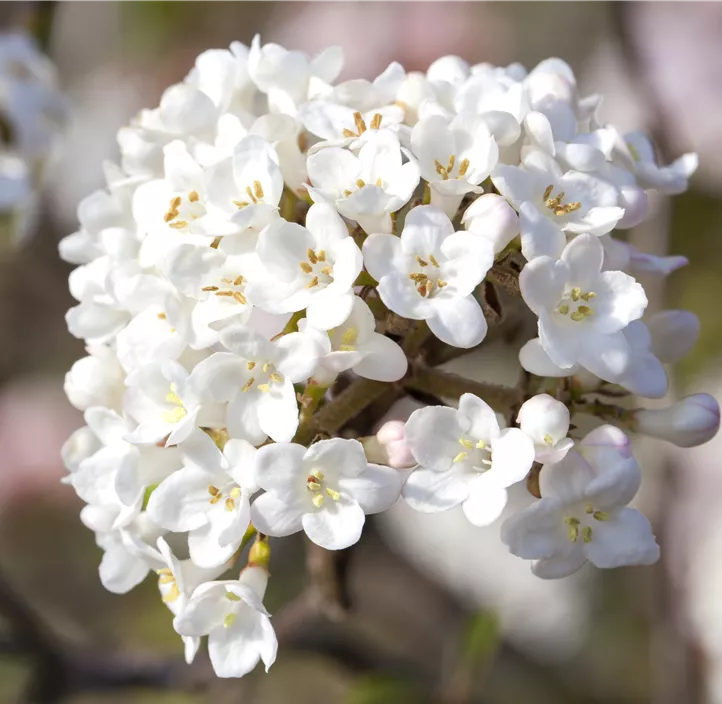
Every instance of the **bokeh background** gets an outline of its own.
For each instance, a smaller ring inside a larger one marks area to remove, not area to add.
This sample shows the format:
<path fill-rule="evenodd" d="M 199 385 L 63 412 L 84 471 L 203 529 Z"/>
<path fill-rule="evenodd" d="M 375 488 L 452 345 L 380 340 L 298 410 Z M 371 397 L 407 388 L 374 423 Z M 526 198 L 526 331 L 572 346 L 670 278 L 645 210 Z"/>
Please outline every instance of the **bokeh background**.
<path fill-rule="evenodd" d="M 653 522 L 665 556 L 657 566 L 604 572 L 586 568 L 570 579 L 549 584 L 533 577 L 525 563 L 505 553 L 496 528 L 474 529 L 455 511 L 428 517 L 400 506 L 371 522 L 349 565 L 352 615 L 341 624 L 314 623 L 285 640 L 270 676 L 259 670 L 238 683 L 207 680 L 201 668 L 179 675 L 180 645 L 152 578 L 124 598 L 103 591 L 96 574 L 101 552 L 78 519 L 81 502 L 63 485 L 59 446 L 83 420 L 63 398 L 63 374 L 84 350 L 65 330 L 63 315 L 73 303 L 67 291 L 68 267 L 56 257 L 59 238 L 75 230 L 77 202 L 102 184 L 102 160 L 118 158 L 114 133 L 142 107 L 156 107 L 164 87 L 182 79 L 201 50 L 261 38 L 312 53 L 333 43 L 344 46 L 347 66 L 341 78 L 376 76 L 394 59 L 410 70 L 424 70 L 436 57 L 455 52 L 470 62 L 521 63 L 530 68 L 545 57 L 560 56 L 574 67 L 583 93 L 604 93 L 603 117 L 621 128 L 650 130 L 666 160 L 692 149 L 700 153 L 700 168 L 688 193 L 673 199 L 656 198 L 649 221 L 627 235 L 640 249 L 686 255 L 692 263 L 665 281 L 646 281 L 652 308 L 692 309 L 702 320 L 702 336 L 694 352 L 675 370 L 672 396 L 703 390 L 722 397 L 722 4 L 685 2 L 485 3 L 62 2 L 54 4 L 0 3 L 0 28 L 33 25 L 41 30 L 73 107 L 68 133 L 51 167 L 34 238 L 20 250 L 2 253 L 0 268 L 0 603 L 10 590 L 23 599 L 9 606 L 17 620 L 47 632 L 47 642 L 18 644 L 7 622 L 0 618 L 0 702 L 57 701 L 57 691 L 73 691 L 64 702 L 108 702 L 293 704 L 722 704 L 722 437 L 684 454 L 663 443 L 636 443 L 646 479 L 639 502 Z M 306 577 L 302 539 L 275 540 L 268 608 L 275 613 L 302 589 Z M 492 340 L 481 357 L 472 361 L 474 373 L 515 378 L 501 339 Z M 105 667 L 104 686 L 118 673 L 117 687 L 94 692 L 93 668 Z M 68 673 L 61 660 L 67 655 L 87 660 L 89 672 Z M 122 673 L 156 668 L 152 688 L 139 673 L 137 687 Z M 69 678 L 73 681 L 39 694 L 38 681 Z"/>

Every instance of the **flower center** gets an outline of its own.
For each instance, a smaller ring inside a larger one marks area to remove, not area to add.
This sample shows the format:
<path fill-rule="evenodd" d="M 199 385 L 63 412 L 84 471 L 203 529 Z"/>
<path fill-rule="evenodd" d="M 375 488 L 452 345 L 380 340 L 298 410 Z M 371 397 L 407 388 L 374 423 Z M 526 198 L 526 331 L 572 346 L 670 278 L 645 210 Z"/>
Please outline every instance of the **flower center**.
<path fill-rule="evenodd" d="M 563 204 L 562 202 L 565 195 L 564 191 L 559 192 L 558 196 L 552 197 L 553 185 L 549 185 L 544 192 L 543 199 L 544 203 L 548 209 L 552 211 L 555 216 L 559 216 L 566 215 L 580 209 L 582 205 L 579 201 Z"/>
<path fill-rule="evenodd" d="M 437 173 L 442 177 L 442 180 L 457 179 L 463 179 L 470 166 L 469 160 L 465 158 L 459 163 L 456 177 L 453 173 L 456 163 L 456 156 L 452 154 L 449 157 L 447 165 L 445 166 L 437 160 L 435 160 L 435 165 Z"/>
<path fill-rule="evenodd" d="M 187 411 L 182 401 L 176 392 L 176 387 L 175 383 L 171 383 L 170 390 L 166 395 L 166 401 L 175 407 L 162 412 L 162 418 L 169 423 L 176 423 L 178 422 L 187 415 Z"/>
<path fill-rule="evenodd" d="M 213 292 L 215 296 L 224 297 L 228 297 L 243 305 L 247 304 L 247 300 L 244 294 L 245 284 L 245 279 L 241 274 L 233 278 L 222 278 L 219 286 L 212 285 L 201 288 L 205 292 Z"/>
<path fill-rule="evenodd" d="M 431 297 L 448 283 L 437 277 L 435 269 L 439 269 L 440 265 L 433 254 L 428 254 L 426 260 L 417 254 L 416 259 L 416 263 L 420 267 L 420 271 L 409 273 L 409 277 L 416 285 L 417 292 L 424 298 Z M 429 265 L 433 268 L 428 269 Z"/>
<path fill-rule="evenodd" d="M 358 337 L 358 331 L 356 327 L 351 327 L 345 330 L 341 338 L 341 343 L 339 346 L 339 351 L 355 351 Z"/>
<path fill-rule="evenodd" d="M 314 288 L 320 285 L 323 289 L 333 281 L 333 266 L 327 260 L 327 254 L 325 250 L 316 251 L 310 248 L 307 251 L 307 259 L 298 263 L 304 274 L 308 275 L 308 282 L 305 288 Z"/>
<path fill-rule="evenodd" d="M 359 137 L 368 129 L 364 119 L 360 112 L 354 112 L 353 116 L 356 129 L 356 133 L 349 129 L 344 128 L 342 133 L 345 138 L 352 138 Z M 370 124 L 370 129 L 380 129 L 382 121 L 382 114 L 376 113 L 373 117 Z"/>
<path fill-rule="evenodd" d="M 264 193 L 261 182 L 258 180 L 254 180 L 252 189 L 251 186 L 246 186 L 245 191 L 248 198 L 247 200 L 234 200 L 233 203 L 235 205 L 240 209 L 253 204 L 263 203 Z"/>
<path fill-rule="evenodd" d="M 603 511 L 596 510 L 591 504 L 587 504 L 584 508 L 584 512 L 581 519 L 574 515 L 564 516 L 564 522 L 567 527 L 569 541 L 575 543 L 578 541 L 580 534 L 584 543 L 590 543 L 593 538 L 593 526 L 589 525 L 590 521 L 596 521 L 603 522 L 609 520 L 609 514 Z"/>
<path fill-rule="evenodd" d="M 227 493 L 227 497 L 225 499 L 225 507 L 227 511 L 233 511 L 236 506 L 236 500 L 240 497 L 242 492 L 240 487 L 234 485 Z M 223 499 L 224 494 L 222 490 L 213 485 L 208 485 L 207 489 L 210 496 L 209 503 L 213 506 Z"/>
<path fill-rule="evenodd" d="M 471 463 L 472 468 L 480 472 L 485 472 L 489 470 L 492 464 L 491 457 L 491 451 L 486 443 L 482 440 L 475 441 L 464 437 L 459 437 L 458 442 L 464 449 L 454 457 L 453 462 L 458 463 L 464 461 Z"/>
<path fill-rule="evenodd" d="M 205 215 L 206 211 L 205 207 L 201 201 L 198 191 L 193 190 L 185 195 L 177 195 L 170 200 L 169 207 L 163 218 L 170 228 L 178 230 L 183 230 L 188 227 L 189 222 Z"/>
<path fill-rule="evenodd" d="M 325 485 L 325 476 L 319 469 L 313 469 L 306 478 L 306 488 L 312 495 L 311 499 L 314 505 L 318 508 L 324 505 L 325 499 L 324 494 L 334 501 L 338 501 L 342 496 L 339 492 Z"/>
<path fill-rule="evenodd" d="M 170 568 L 163 568 L 156 571 L 159 577 L 159 585 L 171 585 L 169 590 L 162 598 L 163 603 L 172 603 L 180 597 L 180 591 L 175 577 Z"/>
<path fill-rule="evenodd" d="M 236 614 L 235 610 L 231 610 L 224 618 L 223 623 L 224 628 L 229 628 L 235 624 L 236 618 Z M 240 597 L 234 593 L 226 590 L 225 594 L 225 598 L 229 601 L 235 604 L 241 601 Z"/>
<path fill-rule="evenodd" d="M 355 183 L 358 190 L 368 185 L 364 180 L 359 178 Z M 380 176 L 376 181 L 374 185 L 380 188 L 384 188 L 384 184 Z M 344 189 L 343 194 L 346 198 L 350 197 L 354 193 L 349 189 Z"/>
<path fill-rule="evenodd" d="M 598 295 L 593 292 L 584 292 L 578 287 L 574 287 L 567 292 L 560 301 L 557 307 L 556 312 L 563 316 L 568 316 L 573 322 L 580 322 L 594 314 L 594 308 L 587 304 Z"/>
<path fill-rule="evenodd" d="M 268 361 L 263 363 L 251 360 L 247 362 L 247 368 L 250 372 L 256 370 L 253 376 L 248 379 L 241 389 L 242 392 L 247 392 L 256 384 L 256 388 L 265 393 L 270 392 L 272 383 L 283 384 L 284 378 L 280 373 L 276 371 L 272 362 Z M 258 380 L 262 383 L 255 384 Z"/>

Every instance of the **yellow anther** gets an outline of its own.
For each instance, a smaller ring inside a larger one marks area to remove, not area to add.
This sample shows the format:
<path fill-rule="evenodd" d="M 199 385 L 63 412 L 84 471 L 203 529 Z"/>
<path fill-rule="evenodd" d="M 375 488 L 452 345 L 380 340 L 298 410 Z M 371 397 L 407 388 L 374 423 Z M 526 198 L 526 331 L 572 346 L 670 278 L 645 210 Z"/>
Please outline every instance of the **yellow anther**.
<path fill-rule="evenodd" d="M 466 452 L 460 452 L 454 457 L 453 462 L 456 463 L 463 461 L 468 455 L 468 453 Z"/>
<path fill-rule="evenodd" d="M 550 185 L 546 187 L 546 188 L 543 195 L 543 200 L 546 201 L 550 196 L 553 190 L 553 185 Z"/>
<path fill-rule="evenodd" d="M 318 469 L 314 469 L 309 473 L 311 477 L 321 482 L 325 479 L 325 475 L 319 470 Z"/>
<path fill-rule="evenodd" d="M 563 315 L 567 315 L 569 312 L 569 306 L 565 304 L 559 306 L 558 311 Z"/>
<path fill-rule="evenodd" d="M 315 481 L 307 481 L 306 485 L 308 490 L 313 492 L 318 491 L 321 489 L 321 484 Z"/>
<path fill-rule="evenodd" d="M 247 368 L 248 370 L 252 370 L 255 368 L 256 364 L 257 363 L 253 361 L 249 361 L 248 363 L 247 361 Z"/>
<path fill-rule="evenodd" d="M 220 490 L 215 486 L 213 485 L 208 485 L 207 489 L 209 494 L 212 496 L 216 496 L 218 495 Z"/>
<path fill-rule="evenodd" d="M 433 289 L 434 284 L 431 280 L 427 280 L 424 284 L 426 291 L 426 295 L 430 295 Z"/>
<path fill-rule="evenodd" d="M 459 438 L 458 441 L 461 445 L 467 449 L 472 449 L 474 445 L 472 441 L 468 439 L 464 438 Z"/>
<path fill-rule="evenodd" d="M 365 187 L 366 185 L 366 183 L 361 179 L 357 179 L 355 183 L 359 189 Z"/>
<path fill-rule="evenodd" d="M 425 286 L 424 286 L 422 282 L 417 288 L 418 293 L 423 297 L 426 297 L 427 293 Z"/>
<path fill-rule="evenodd" d="M 440 265 L 433 254 L 429 254 L 429 259 L 431 263 L 434 267 L 439 268 Z"/>
<path fill-rule="evenodd" d="M 548 434 L 547 433 L 544 437 L 544 441 L 546 445 L 552 446 L 554 443 L 552 436 Z"/>
<path fill-rule="evenodd" d="M 210 503 L 213 505 L 214 505 L 220 501 L 222 497 L 222 494 L 220 493 L 210 499 Z"/>
<path fill-rule="evenodd" d="M 208 286 L 202 288 L 202 291 L 207 292 L 214 292 L 219 290 L 219 287 L 215 286 Z"/>
<path fill-rule="evenodd" d="M 303 272 L 308 274 L 312 273 L 313 270 L 312 265 L 305 261 L 304 262 L 300 262 L 299 265 Z"/>
<path fill-rule="evenodd" d="M 378 113 L 376 113 L 373 117 L 371 122 L 370 125 L 372 129 L 380 129 L 382 121 L 382 115 Z"/>
<path fill-rule="evenodd" d="M 452 172 L 455 164 L 455 155 L 450 155 L 446 171 L 449 175 Z"/>
<path fill-rule="evenodd" d="M 178 584 L 174 584 L 166 595 L 161 599 L 165 603 L 172 603 L 180 597 L 180 591 L 177 585 Z"/>
<path fill-rule="evenodd" d="M 334 490 L 327 487 L 325 489 L 326 494 L 334 501 L 338 501 L 341 497 L 340 493 Z"/>
<path fill-rule="evenodd" d="M 162 584 L 167 584 L 175 582 L 175 577 L 171 574 L 167 575 L 164 575 L 160 576 L 159 580 L 159 584 L 164 585 Z"/>
<path fill-rule="evenodd" d="M 199 195 L 197 191 L 193 190 L 188 195 L 188 199 L 191 203 L 196 202 L 199 200 Z"/>
<path fill-rule="evenodd" d="M 584 316 L 589 316 L 593 314 L 593 310 L 589 307 L 588 306 L 580 305 L 577 310 Z"/>
<path fill-rule="evenodd" d="M 418 255 L 417 254 L 416 259 L 417 263 L 422 267 L 426 267 L 429 263 Z"/>
<path fill-rule="evenodd" d="M 236 291 L 237 292 L 233 292 L 233 297 L 235 301 L 243 305 L 245 305 L 247 302 L 245 295 L 240 292 Z"/>
<path fill-rule="evenodd" d="M 253 186 L 254 184 L 254 193 L 257 199 L 261 200 L 264 196 L 264 193 L 261 182 L 257 180 L 255 180 Z"/>
<path fill-rule="evenodd" d="M 325 266 L 320 269 L 321 273 L 327 276 L 329 276 L 332 274 L 333 270 L 331 266 Z"/>
<path fill-rule="evenodd" d="M 316 253 L 319 262 L 325 262 L 326 260 L 326 252 L 325 250 L 321 250 Z"/>
<path fill-rule="evenodd" d="M 486 444 L 483 440 L 479 440 L 476 444 L 476 448 L 479 449 L 486 449 Z"/>
<path fill-rule="evenodd" d="M 229 628 L 233 626 L 236 620 L 236 614 L 234 613 L 230 613 L 225 616 L 225 617 L 223 621 L 224 628 Z"/>
<path fill-rule="evenodd" d="M 174 229 L 181 229 L 186 228 L 188 224 L 187 221 L 179 221 L 174 223 L 170 223 L 169 226 L 170 227 Z"/>
<path fill-rule="evenodd" d="M 381 178 L 380 177 L 376 179 L 375 185 L 378 187 L 383 187 L 383 182 Z"/>
<path fill-rule="evenodd" d="M 265 373 L 266 373 L 270 370 L 271 366 L 272 366 L 270 362 L 265 362 L 262 367 L 262 371 Z"/>
<path fill-rule="evenodd" d="M 182 201 L 181 197 L 177 196 L 170 200 L 170 209 L 173 210 L 177 210 L 179 206 L 180 206 Z"/>
<path fill-rule="evenodd" d="M 448 179 L 448 173 L 445 167 L 437 160 L 435 160 L 435 165 L 437 173 L 442 176 L 443 179 L 446 180 Z"/>
<path fill-rule="evenodd" d="M 227 511 L 233 511 L 235 507 L 235 503 L 234 499 L 230 497 L 226 499 L 225 503 L 225 507 Z"/>
<path fill-rule="evenodd" d="M 257 387 L 260 391 L 266 393 L 270 392 L 270 385 L 266 383 L 262 384 L 259 384 Z"/>
<path fill-rule="evenodd" d="M 244 208 L 251 204 L 246 201 L 233 200 L 233 204 L 235 205 L 240 209 Z"/>
<path fill-rule="evenodd" d="M 163 312 L 161 312 L 157 314 L 158 319 L 165 320 L 167 317 L 165 313 Z"/>
<path fill-rule="evenodd" d="M 607 512 L 601 511 L 594 511 L 592 515 L 594 519 L 602 522 L 605 521 L 609 520 L 609 515 Z"/>
<path fill-rule="evenodd" d="M 240 488 L 241 487 L 235 487 L 229 492 L 229 496 L 234 499 L 236 499 L 240 497 L 242 492 Z"/>
<path fill-rule="evenodd" d="M 586 316 L 582 312 L 578 311 L 574 311 L 570 316 L 570 319 L 575 322 L 579 322 L 583 320 Z"/>
<path fill-rule="evenodd" d="M 580 287 L 576 287 L 571 289 L 571 297 L 574 302 L 578 301 L 581 296 L 582 292 Z"/>
<path fill-rule="evenodd" d="M 345 127 L 342 131 L 343 136 L 347 138 L 353 138 L 358 136 L 357 134 L 350 130 L 346 128 Z M 351 194 L 350 190 L 348 193 Z"/>
<path fill-rule="evenodd" d="M 436 283 L 439 288 L 442 288 L 448 285 L 447 282 L 437 278 Z"/>
<path fill-rule="evenodd" d="M 577 542 L 579 535 L 579 526 L 580 522 L 577 518 L 571 517 L 567 517 L 564 521 L 568 527 L 568 537 L 571 542 Z"/>
<path fill-rule="evenodd" d="M 409 274 L 409 278 L 417 283 L 421 283 L 425 282 L 428 278 L 427 274 L 422 273 L 418 272 L 420 273 L 413 273 Z"/>
<path fill-rule="evenodd" d="M 353 115 L 355 124 L 357 131 L 357 135 L 355 136 L 359 136 L 366 131 L 367 127 L 363 118 L 360 112 L 355 112 Z"/>
<path fill-rule="evenodd" d="M 284 378 L 280 373 L 276 372 L 273 372 L 269 375 L 269 379 L 277 383 L 283 383 L 284 379 Z"/>
<path fill-rule="evenodd" d="M 242 284 L 244 280 L 244 276 L 240 275 L 233 280 L 233 284 L 234 286 L 238 286 Z"/>
<path fill-rule="evenodd" d="M 161 568 L 155 572 L 159 575 L 170 575 L 173 573 L 172 572 L 170 568 Z"/>
<path fill-rule="evenodd" d="M 251 186 L 246 186 L 246 192 L 252 202 L 252 203 L 257 204 L 257 199 L 250 187 Z"/>
<path fill-rule="evenodd" d="M 172 410 L 164 411 L 162 414 L 162 418 L 167 422 L 171 424 L 177 423 L 184 418 L 187 414 L 186 408 L 182 406 L 178 406 Z"/>
<path fill-rule="evenodd" d="M 316 276 L 307 284 L 306 288 L 312 288 L 318 285 L 319 281 L 318 276 Z"/>
<path fill-rule="evenodd" d="M 586 543 L 590 543 L 592 540 L 592 536 L 593 532 L 591 527 L 587 526 L 585 526 L 582 530 L 582 534 L 583 542 Z"/>
<path fill-rule="evenodd" d="M 464 176 L 466 173 L 470 165 L 470 163 L 468 159 L 463 159 L 459 167 L 459 176 Z"/>
<path fill-rule="evenodd" d="M 226 591 L 225 595 L 226 599 L 233 602 L 237 602 L 241 601 L 241 597 L 234 593 L 229 591 Z"/>
<path fill-rule="evenodd" d="M 307 250 L 307 257 L 311 264 L 316 264 L 318 261 L 316 254 L 313 249 L 309 248 Z"/>
<path fill-rule="evenodd" d="M 255 382 L 255 377 L 251 377 L 243 386 L 241 390 L 243 391 L 241 392 L 246 392 L 252 387 Z"/>
<path fill-rule="evenodd" d="M 218 291 L 214 293 L 216 294 L 214 295 L 221 297 L 233 297 L 233 292 L 229 291 Z"/>
<path fill-rule="evenodd" d="M 318 508 L 322 506 L 324 502 L 324 498 L 323 494 L 319 493 L 317 493 L 312 497 L 312 501 L 314 505 Z"/>
<path fill-rule="evenodd" d="M 581 297 L 581 299 L 588 302 L 590 300 L 596 297 L 597 294 L 594 292 L 589 292 L 585 293 L 582 293 L 580 297 Z"/>

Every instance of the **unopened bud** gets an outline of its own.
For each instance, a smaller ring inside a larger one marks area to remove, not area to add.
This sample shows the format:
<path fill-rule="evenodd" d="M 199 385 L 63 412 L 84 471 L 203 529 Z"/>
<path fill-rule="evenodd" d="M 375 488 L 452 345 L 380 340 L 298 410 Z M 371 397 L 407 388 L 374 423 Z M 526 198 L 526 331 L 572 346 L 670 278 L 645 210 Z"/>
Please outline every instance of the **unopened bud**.
<path fill-rule="evenodd" d="M 462 222 L 468 231 L 482 236 L 493 244 L 495 255 L 502 251 L 520 231 L 519 217 L 506 200 L 497 194 L 485 194 L 476 199 L 465 212 L 462 218 Z"/>
<path fill-rule="evenodd" d="M 396 469 L 402 469 L 411 467 L 417 464 L 406 443 L 404 431 L 405 423 L 399 420 L 387 421 L 379 430 L 375 437 L 379 452 L 380 462 Z"/>
<path fill-rule="evenodd" d="M 634 424 L 633 429 L 637 432 L 666 440 L 680 447 L 691 447 L 703 444 L 712 438 L 718 431 L 720 424 L 720 408 L 718 402 L 709 394 L 703 393 L 689 396 L 666 408 L 660 409 L 639 409 L 633 412 Z"/>

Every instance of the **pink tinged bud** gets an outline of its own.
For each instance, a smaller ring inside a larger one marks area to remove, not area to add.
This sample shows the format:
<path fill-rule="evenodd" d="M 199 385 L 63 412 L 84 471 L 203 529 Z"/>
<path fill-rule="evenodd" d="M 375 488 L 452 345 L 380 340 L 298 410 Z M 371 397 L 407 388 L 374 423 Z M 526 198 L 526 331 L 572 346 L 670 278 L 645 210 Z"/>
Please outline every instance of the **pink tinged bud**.
<path fill-rule="evenodd" d="M 651 349 L 655 356 L 664 363 L 675 363 L 685 357 L 692 349 L 698 340 L 700 333 L 700 322 L 697 316 L 689 311 L 673 310 L 667 310 L 654 314 L 646 321 L 652 340 Z"/>
<path fill-rule="evenodd" d="M 680 447 L 693 447 L 708 442 L 717 432 L 720 425 L 720 408 L 718 402 L 711 395 L 703 393 L 689 396 L 664 409 L 639 409 L 634 412 L 634 431 L 666 440 Z"/>
<path fill-rule="evenodd" d="M 462 222 L 468 231 L 481 235 L 490 241 L 493 245 L 495 254 L 502 251 L 520 231 L 519 219 L 517 214 L 504 198 L 495 194 L 485 194 L 476 199 L 463 214 Z"/>
<path fill-rule="evenodd" d="M 380 446 L 386 459 L 384 463 L 393 468 L 402 469 L 411 467 L 417 464 L 406 442 L 404 433 L 405 423 L 401 421 L 387 421 L 379 430 L 376 435 L 376 439 Z"/>

